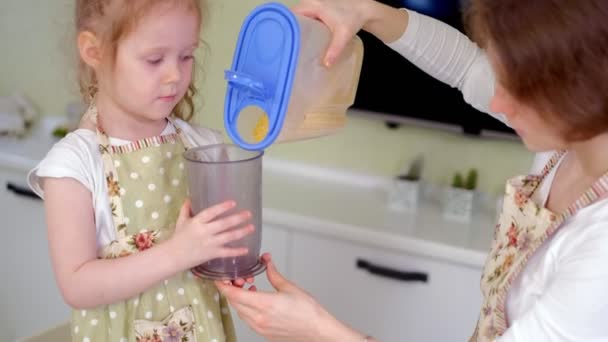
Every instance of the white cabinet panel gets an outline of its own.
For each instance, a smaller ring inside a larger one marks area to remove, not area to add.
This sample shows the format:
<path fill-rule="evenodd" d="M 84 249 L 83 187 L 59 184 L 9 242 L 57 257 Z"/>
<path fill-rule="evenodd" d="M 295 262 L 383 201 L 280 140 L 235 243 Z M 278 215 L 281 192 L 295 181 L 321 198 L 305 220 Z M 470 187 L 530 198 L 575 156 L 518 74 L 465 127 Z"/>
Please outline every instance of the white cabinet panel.
<path fill-rule="evenodd" d="M 268 252 L 272 254 L 273 261 L 281 273 L 288 277 L 287 270 L 289 235 L 287 231 L 274 226 L 264 225 L 262 235 L 262 252 Z M 244 323 L 233 310 L 232 312 L 238 340 L 246 342 L 262 342 L 266 340 L 259 336 Z M 267 280 L 266 273 L 262 273 L 256 277 L 255 282 L 257 288 L 262 291 L 266 290 L 269 291 L 272 287 Z"/>
<path fill-rule="evenodd" d="M 43 202 L 38 199 L 29 197 L 24 173 L 0 169 L 0 234 L 2 242 L 0 248 L 0 273 L 2 277 L 0 284 L 0 341 L 12 341 L 19 337 L 27 336 L 69 319 L 69 309 L 64 303 L 57 288 L 49 257 Z"/>
<path fill-rule="evenodd" d="M 372 335 L 384 342 L 425 341 L 467 341 L 473 331 L 481 304 L 481 296 L 479 285 L 481 270 L 402 253 L 397 253 L 317 236 L 298 233 L 293 235 L 289 268 L 293 279 L 297 284 L 312 294 L 333 314 L 339 319 L 359 330 Z"/>

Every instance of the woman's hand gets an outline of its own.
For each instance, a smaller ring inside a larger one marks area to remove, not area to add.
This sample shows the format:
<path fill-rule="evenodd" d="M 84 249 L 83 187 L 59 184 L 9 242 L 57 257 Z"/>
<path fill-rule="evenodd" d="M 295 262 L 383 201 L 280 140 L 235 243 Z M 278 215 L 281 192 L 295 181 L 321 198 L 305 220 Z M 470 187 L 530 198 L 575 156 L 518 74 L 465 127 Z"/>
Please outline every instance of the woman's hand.
<path fill-rule="evenodd" d="M 329 28 L 333 35 L 330 45 L 327 50 L 324 60 L 325 66 L 330 66 L 339 56 L 348 43 L 357 33 L 363 26 L 367 20 L 365 7 L 371 0 L 303 0 L 291 9 L 296 13 L 317 19 L 323 22 Z"/>
<path fill-rule="evenodd" d="M 228 243 L 241 239 L 254 231 L 254 226 L 250 224 L 238 229 L 233 229 L 242 225 L 251 218 L 251 212 L 243 211 L 235 214 L 220 218 L 219 217 L 234 208 L 236 204 L 232 201 L 228 201 L 203 210 L 193 217 L 191 213 L 191 203 L 189 199 L 184 202 L 180 211 L 174 234 L 169 242 L 174 244 L 174 250 L 178 252 L 180 268 L 187 269 L 216 258 L 234 257 L 244 255 L 249 251 L 245 248 L 234 248 L 224 247 Z"/>
<path fill-rule="evenodd" d="M 302 0 L 292 9 L 295 13 L 320 20 L 329 28 L 333 35 L 332 40 L 326 52 L 324 59 L 324 64 L 329 67 L 337 60 L 344 49 L 353 37 L 362 29 L 371 33 L 386 43 L 391 42 L 399 38 L 405 30 L 408 20 L 407 12 L 396 9 L 372 0 Z"/>
<path fill-rule="evenodd" d="M 258 292 L 253 286 L 247 289 L 232 285 L 232 283 L 217 281 L 216 286 L 238 313 L 239 317 L 243 320 L 255 331 L 270 341 L 318 341 L 363 341 L 363 335 L 345 326 L 334 318 L 311 296 L 283 277 L 272 262 L 269 254 L 264 254 L 263 259 L 267 267 L 266 273 L 271 284 L 276 289 L 275 293 Z"/>

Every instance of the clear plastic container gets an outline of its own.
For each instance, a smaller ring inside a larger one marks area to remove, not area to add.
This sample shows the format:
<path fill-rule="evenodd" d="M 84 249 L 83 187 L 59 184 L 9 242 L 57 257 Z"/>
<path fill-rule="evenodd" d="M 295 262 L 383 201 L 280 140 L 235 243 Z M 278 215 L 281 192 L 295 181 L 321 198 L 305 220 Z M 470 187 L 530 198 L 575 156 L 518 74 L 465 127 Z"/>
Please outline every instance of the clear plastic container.
<path fill-rule="evenodd" d="M 295 14 L 284 5 L 270 2 L 257 7 L 250 13 L 243 23 L 234 55 L 232 69 L 225 72 L 228 83 L 224 116 L 227 133 L 236 145 L 249 150 L 262 150 L 273 143 L 307 139 L 332 134 L 344 126 L 346 122 L 346 111 L 354 103 L 363 57 L 363 46 L 359 37 L 355 37 L 346 47 L 340 58 L 329 68 L 323 65 L 323 59 L 331 38 L 330 30 L 320 21 Z"/>
<path fill-rule="evenodd" d="M 266 269 L 259 259 L 262 233 L 262 196 L 261 192 L 262 176 L 262 160 L 263 152 L 249 151 L 230 144 L 218 144 L 189 149 L 185 153 L 187 178 L 189 183 L 189 195 L 192 201 L 192 210 L 194 215 L 204 209 L 228 200 L 233 200 L 237 203 L 235 207 L 223 216 L 230 215 L 243 210 L 249 210 L 252 214 L 251 220 L 233 229 L 237 229 L 250 223 L 255 226 L 255 231 L 241 239 L 227 244 L 228 247 L 248 247 L 248 254 L 240 257 L 217 258 L 200 265 L 193 269 L 193 273 L 201 277 L 213 279 L 234 279 L 257 275 Z"/>

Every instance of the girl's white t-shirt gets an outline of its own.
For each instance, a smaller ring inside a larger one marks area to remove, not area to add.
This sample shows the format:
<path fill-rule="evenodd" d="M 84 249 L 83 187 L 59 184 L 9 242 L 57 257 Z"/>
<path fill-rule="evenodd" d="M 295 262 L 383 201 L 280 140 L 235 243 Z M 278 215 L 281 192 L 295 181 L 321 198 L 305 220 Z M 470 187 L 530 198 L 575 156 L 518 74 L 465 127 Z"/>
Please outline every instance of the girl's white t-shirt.
<path fill-rule="evenodd" d="M 520 275 L 514 282 L 508 293 L 506 305 L 509 328 L 497 341 L 556 341 L 608 341 L 608 235 L 608 199 L 604 198 L 580 211 L 565 221 L 561 229 L 552 237 L 533 255 Z M 457 30 L 432 18 L 409 10 L 409 27 L 398 40 L 387 45 L 433 77 L 460 90 L 466 102 L 506 123 L 505 117 L 499 113 L 492 113 L 489 109 L 490 100 L 494 94 L 495 78 L 492 68 L 484 51 Z M 558 165 L 545 179 L 533 196 L 533 200 L 540 205 L 545 205 Z M 554 152 L 550 151 L 536 154 L 530 173 L 539 174 Z"/>
<path fill-rule="evenodd" d="M 96 132 L 86 129 L 77 129 L 67 135 L 53 146 L 44 158 L 28 173 L 28 184 L 34 192 L 43 198 L 44 194 L 41 184 L 42 178 L 74 178 L 90 191 L 94 209 L 97 243 L 98 249 L 115 240 L 115 231 L 107 193 L 107 187 L 104 176 L 104 167 L 98 144 Z M 174 122 L 184 133 L 186 137 L 192 145 L 198 146 L 221 143 L 222 139 L 220 134 L 212 130 L 198 126 L 191 125 L 184 121 L 178 119 Z M 131 142 L 110 137 L 110 144 L 115 145 L 124 145 Z M 175 132 L 174 126 L 168 123 L 161 135 L 171 134 Z"/>

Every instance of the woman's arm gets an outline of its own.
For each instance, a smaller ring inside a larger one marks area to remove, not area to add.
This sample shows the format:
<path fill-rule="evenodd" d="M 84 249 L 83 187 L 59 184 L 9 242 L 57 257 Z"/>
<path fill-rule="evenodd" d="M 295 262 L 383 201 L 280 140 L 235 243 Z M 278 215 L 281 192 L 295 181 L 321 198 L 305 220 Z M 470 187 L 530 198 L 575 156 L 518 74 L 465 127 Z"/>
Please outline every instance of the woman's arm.
<path fill-rule="evenodd" d="M 495 91 L 495 76 L 484 50 L 459 31 L 443 22 L 422 14 L 407 10 L 409 19 L 407 28 L 402 36 L 387 45 L 423 71 L 440 81 L 458 89 L 462 92 L 465 101 L 480 111 L 488 113 L 504 121 L 502 116 L 490 112 L 490 103 Z"/>
<path fill-rule="evenodd" d="M 264 254 L 262 257 L 267 267 L 266 273 L 269 281 L 276 291 L 272 293 L 262 292 L 257 292 L 254 286 L 246 290 L 228 283 L 216 282 L 219 290 L 225 296 L 241 318 L 255 331 L 270 341 L 303 341 L 332 342 L 336 341 L 349 342 L 371 342 L 376 341 L 371 338 L 366 339 L 366 335 L 356 331 L 338 320 L 329 313 L 310 295 L 283 277 L 277 270 L 269 254 Z"/>
<path fill-rule="evenodd" d="M 339 55 L 348 42 L 361 29 L 371 33 L 422 70 L 442 82 L 459 89 L 463 94 L 464 100 L 480 111 L 486 112 L 504 122 L 503 115 L 490 112 L 489 105 L 494 94 L 495 80 L 494 73 L 483 50 L 462 33 L 439 20 L 408 10 L 394 8 L 372 0 L 303 0 L 293 9 L 297 13 L 319 19 L 327 25 L 334 34 L 326 55 L 326 64 L 331 64 Z"/>

